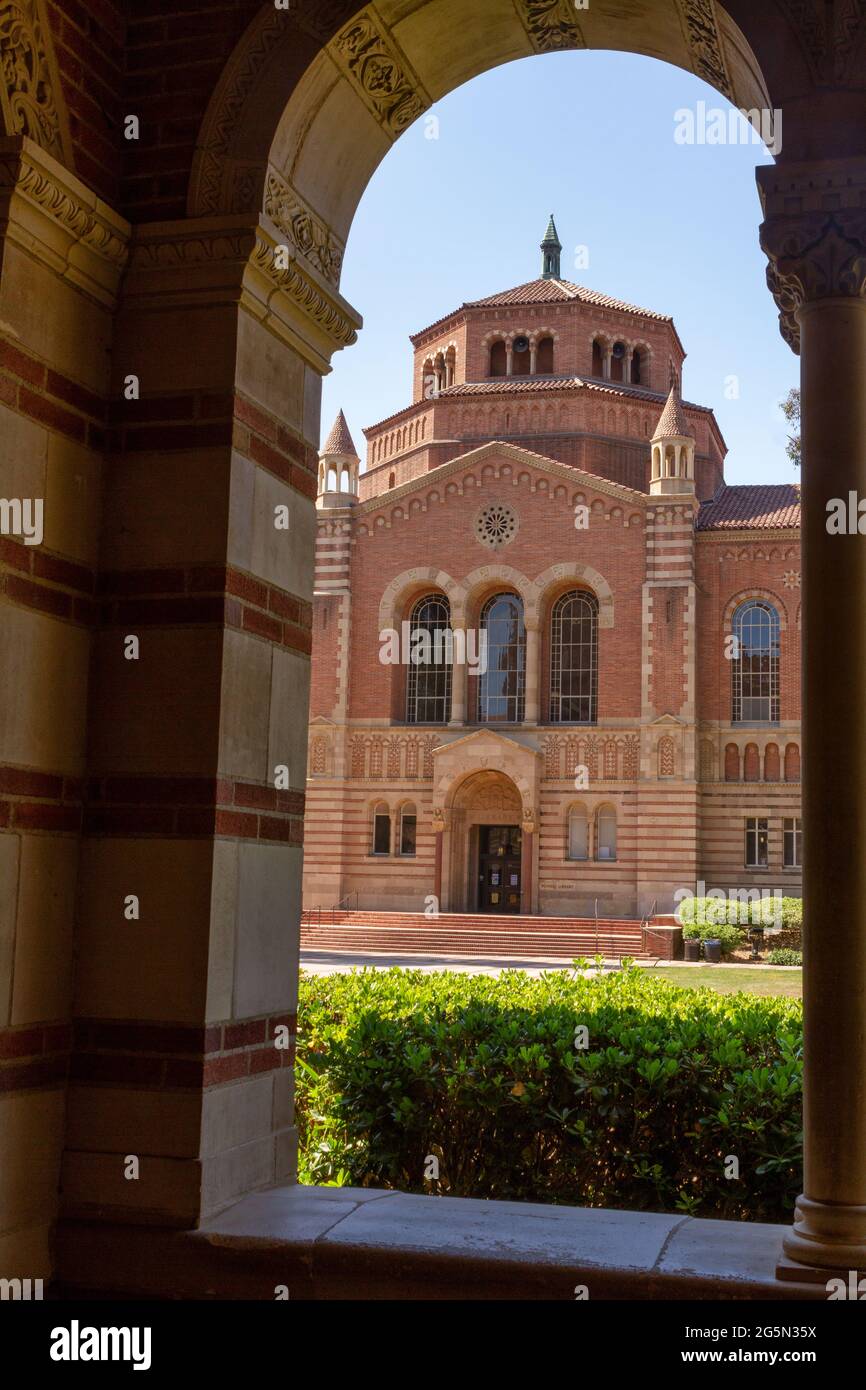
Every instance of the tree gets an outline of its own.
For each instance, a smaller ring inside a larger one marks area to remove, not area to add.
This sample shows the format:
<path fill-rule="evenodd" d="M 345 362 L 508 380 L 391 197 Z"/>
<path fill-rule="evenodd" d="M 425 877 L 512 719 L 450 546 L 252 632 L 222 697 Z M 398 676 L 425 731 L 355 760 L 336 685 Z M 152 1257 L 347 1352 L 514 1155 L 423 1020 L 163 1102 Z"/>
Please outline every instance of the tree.
<path fill-rule="evenodd" d="M 788 423 L 795 427 L 795 432 L 789 435 L 786 450 L 788 457 L 795 466 L 799 466 L 801 461 L 800 410 L 800 388 L 791 388 L 785 400 L 781 402 L 781 409 Z"/>

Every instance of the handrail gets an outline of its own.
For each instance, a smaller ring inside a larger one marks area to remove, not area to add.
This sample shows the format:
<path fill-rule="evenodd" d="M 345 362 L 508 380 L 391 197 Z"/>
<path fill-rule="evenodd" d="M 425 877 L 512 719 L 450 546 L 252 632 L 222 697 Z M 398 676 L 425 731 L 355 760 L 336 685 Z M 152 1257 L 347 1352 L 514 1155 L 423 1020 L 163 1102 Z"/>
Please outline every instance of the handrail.
<path fill-rule="evenodd" d="M 328 914 L 332 926 L 337 924 L 336 915 L 343 910 L 350 910 L 348 906 L 350 899 L 355 898 L 357 907 L 358 890 L 353 890 L 340 901 L 328 907 L 317 906 L 313 908 L 303 908 L 301 914 L 301 923 L 310 926 L 314 924 L 320 928 L 323 920 L 323 914 Z"/>

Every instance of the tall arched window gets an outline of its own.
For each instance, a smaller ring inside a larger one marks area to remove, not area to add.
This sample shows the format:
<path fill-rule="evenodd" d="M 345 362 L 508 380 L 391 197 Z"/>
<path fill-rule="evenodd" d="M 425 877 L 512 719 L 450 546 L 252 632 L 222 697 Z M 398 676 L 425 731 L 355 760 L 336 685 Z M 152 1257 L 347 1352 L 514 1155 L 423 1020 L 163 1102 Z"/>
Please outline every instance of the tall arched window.
<path fill-rule="evenodd" d="M 615 807 L 607 805 L 600 808 L 596 815 L 596 860 L 612 860 L 616 858 L 617 827 Z"/>
<path fill-rule="evenodd" d="M 486 670 L 478 677 L 478 722 L 522 723 L 524 716 L 525 684 L 525 632 L 522 600 L 518 596 L 505 593 L 490 598 L 482 610 L 480 627 L 486 647 Z"/>
<path fill-rule="evenodd" d="M 749 600 L 738 607 L 733 616 L 733 634 L 737 640 L 732 666 L 732 722 L 750 724 L 779 721 L 779 639 L 780 625 L 776 608 L 761 600 Z"/>
<path fill-rule="evenodd" d="M 449 721 L 451 709 L 452 667 L 450 604 L 445 595 L 433 594 L 422 598 L 413 606 L 410 617 L 409 661 L 407 669 L 407 723 L 445 724 Z"/>
<path fill-rule="evenodd" d="M 400 813 L 399 832 L 399 855 L 406 857 L 414 857 L 416 853 L 416 836 L 417 818 L 415 804 L 407 803 L 402 806 Z"/>
<path fill-rule="evenodd" d="M 386 856 L 390 854 L 391 827 L 390 814 L 387 804 L 383 802 L 377 804 L 374 809 L 372 825 L 372 842 L 371 851 L 373 855 L 382 855 Z"/>
<path fill-rule="evenodd" d="M 599 378 L 603 377 L 604 367 L 604 346 L 600 339 L 593 339 L 592 352 L 591 375 Z"/>
<path fill-rule="evenodd" d="M 594 594 L 576 589 L 562 596 L 554 605 L 551 618 L 550 705 L 550 721 L 560 723 L 595 723 L 597 716 L 597 648 L 598 602 Z"/>
<path fill-rule="evenodd" d="M 489 377 L 506 376 L 507 364 L 506 344 L 501 340 L 493 343 L 490 348 Z"/>
<path fill-rule="evenodd" d="M 568 833 L 567 856 L 568 860 L 587 860 L 589 851 L 588 840 L 588 818 L 586 808 L 581 805 L 570 808 L 568 819 Z"/>
<path fill-rule="evenodd" d="M 633 351 L 631 366 L 631 384 L 646 384 L 644 381 L 644 351 L 636 347 Z"/>

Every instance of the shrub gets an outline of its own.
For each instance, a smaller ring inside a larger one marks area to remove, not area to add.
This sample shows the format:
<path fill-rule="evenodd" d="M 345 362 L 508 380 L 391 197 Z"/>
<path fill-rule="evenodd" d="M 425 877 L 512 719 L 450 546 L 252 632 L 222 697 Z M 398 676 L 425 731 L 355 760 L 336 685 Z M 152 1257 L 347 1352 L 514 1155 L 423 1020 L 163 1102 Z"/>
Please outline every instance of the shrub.
<path fill-rule="evenodd" d="M 534 980 L 520 971 L 493 977 L 388 970 L 301 979 L 297 1076 L 302 1182 L 335 1182 L 464 1196 L 695 1213 L 732 1219 L 787 1220 L 800 1185 L 801 1022 L 799 1001 L 680 988 L 635 969 L 588 978 L 557 970 Z M 740 1182 L 725 1179 L 725 1159 L 733 1153 L 740 1159 Z M 424 1179 L 431 1155 L 438 1160 L 438 1180 Z"/>
<path fill-rule="evenodd" d="M 802 951 L 788 948 L 780 948 L 769 951 L 766 957 L 768 964 L 790 966 L 795 965 L 799 966 L 802 965 Z"/>
<path fill-rule="evenodd" d="M 683 926 L 683 939 L 718 940 L 722 943 L 722 954 L 727 956 L 744 943 L 746 929 L 721 921 L 717 923 L 692 923 Z"/>

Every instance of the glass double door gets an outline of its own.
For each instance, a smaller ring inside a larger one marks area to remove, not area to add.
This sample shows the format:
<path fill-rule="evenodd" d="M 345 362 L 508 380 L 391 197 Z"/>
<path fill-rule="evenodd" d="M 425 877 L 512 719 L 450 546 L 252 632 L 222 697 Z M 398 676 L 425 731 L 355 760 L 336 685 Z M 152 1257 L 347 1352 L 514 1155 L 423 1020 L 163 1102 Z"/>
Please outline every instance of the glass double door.
<path fill-rule="evenodd" d="M 482 913 L 519 913 L 521 898 L 521 856 L 522 834 L 520 826 L 493 826 L 481 825 L 479 829 L 479 878 L 478 911 Z"/>

